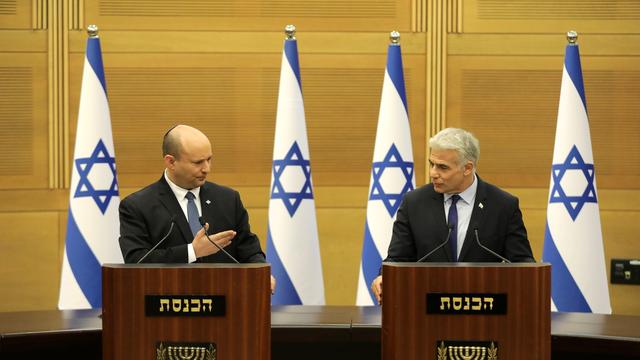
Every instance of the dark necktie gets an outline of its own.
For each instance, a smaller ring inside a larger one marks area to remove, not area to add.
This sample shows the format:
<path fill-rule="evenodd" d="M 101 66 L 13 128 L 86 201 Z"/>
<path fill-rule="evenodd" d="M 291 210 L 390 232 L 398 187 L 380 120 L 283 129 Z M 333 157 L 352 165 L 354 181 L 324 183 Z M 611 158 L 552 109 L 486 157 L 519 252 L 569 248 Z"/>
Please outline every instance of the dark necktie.
<path fill-rule="evenodd" d="M 198 231 L 200 230 L 201 226 L 199 220 L 199 215 L 197 207 L 195 201 L 195 195 L 189 191 L 185 196 L 188 200 L 187 208 L 188 222 L 193 235 L 195 236 Z"/>
<path fill-rule="evenodd" d="M 452 229 L 449 242 L 450 244 L 453 261 L 456 262 L 458 261 L 457 250 L 457 238 L 458 218 L 457 207 L 456 205 L 461 196 L 457 195 L 458 194 L 451 196 L 451 205 L 449 209 L 448 216 L 448 222 Z"/>

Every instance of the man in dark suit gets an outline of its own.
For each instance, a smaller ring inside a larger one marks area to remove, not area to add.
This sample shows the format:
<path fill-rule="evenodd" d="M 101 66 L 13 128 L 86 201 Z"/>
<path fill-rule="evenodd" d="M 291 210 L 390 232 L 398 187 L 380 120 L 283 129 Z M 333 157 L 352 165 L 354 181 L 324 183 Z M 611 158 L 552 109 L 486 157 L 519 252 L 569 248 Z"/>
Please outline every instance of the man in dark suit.
<path fill-rule="evenodd" d="M 477 244 L 478 240 L 487 248 L 512 262 L 535 262 L 533 256 L 519 206 L 518 198 L 480 179 L 476 174 L 476 168 L 479 155 L 479 141 L 470 133 L 462 129 L 446 128 L 429 140 L 431 153 L 429 158 L 431 183 L 410 192 L 405 195 L 397 213 L 387 257 L 384 261 L 395 262 L 414 262 L 419 260 L 437 262 L 498 262 L 503 260 Z M 372 290 L 380 302 L 382 294 L 382 276 L 378 276 L 372 283 Z M 447 239 L 447 244 L 438 248 Z"/>
<path fill-rule="evenodd" d="M 120 246 L 126 263 L 135 263 L 148 253 L 144 263 L 234 262 L 231 258 L 218 249 L 212 242 L 217 244 L 240 262 L 266 262 L 257 236 L 251 232 L 247 213 L 236 190 L 205 181 L 211 168 L 212 154 L 211 144 L 207 137 L 197 129 L 184 125 L 179 125 L 170 129 L 165 135 L 162 146 L 164 158 L 165 170 L 161 178 L 156 182 L 128 196 L 120 203 Z M 168 233 L 168 237 L 155 250 L 150 251 Z M 204 227 L 200 225 L 200 217 L 205 222 Z M 209 240 L 205 234 L 205 228 L 209 231 Z M 272 277 L 272 291 L 276 283 Z M 172 221 L 175 225 L 169 234 Z"/>

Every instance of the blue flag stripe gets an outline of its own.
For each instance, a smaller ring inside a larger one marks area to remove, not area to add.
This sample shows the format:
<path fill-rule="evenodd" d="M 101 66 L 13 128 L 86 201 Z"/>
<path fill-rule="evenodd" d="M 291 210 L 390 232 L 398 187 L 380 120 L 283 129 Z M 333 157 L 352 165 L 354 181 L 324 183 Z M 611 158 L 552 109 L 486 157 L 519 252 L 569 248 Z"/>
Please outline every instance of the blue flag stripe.
<path fill-rule="evenodd" d="M 405 86 L 404 81 L 402 61 L 401 52 L 401 47 L 398 45 L 390 44 L 388 50 L 387 67 L 387 71 L 404 105 L 405 110 L 408 114 L 408 108 L 406 98 Z"/>
<path fill-rule="evenodd" d="M 267 247 L 268 261 L 270 262 L 272 275 L 277 279 L 277 290 L 272 297 L 272 305 L 302 305 L 302 302 L 279 256 L 274 246 L 270 230 L 268 226 L 267 233 Z"/>
<path fill-rule="evenodd" d="M 558 310 L 564 312 L 592 312 L 591 309 L 559 252 L 556 246 L 547 223 L 545 230 L 545 235 L 543 251 L 543 261 L 548 262 L 552 264 L 552 298 Z"/>
<path fill-rule="evenodd" d="M 284 48 L 284 52 L 288 62 L 297 79 L 300 90 L 302 92 L 300 71 L 299 68 L 298 54 L 297 45 L 297 40 L 285 40 Z"/>
<path fill-rule="evenodd" d="M 65 247 L 69 264 L 76 280 L 83 293 L 93 308 L 98 308 L 102 306 L 101 302 L 102 298 L 101 293 L 102 288 L 101 281 L 101 266 L 98 260 L 88 245 L 76 223 L 71 209 L 69 209 L 68 215 L 67 234 L 65 243 Z"/>
<path fill-rule="evenodd" d="M 105 78 L 102 59 L 100 41 L 99 43 L 99 38 L 88 38 L 87 45 L 86 56 L 90 65 L 100 82 L 104 91 L 107 95 L 107 91 Z"/>
<path fill-rule="evenodd" d="M 565 67 L 578 93 L 582 100 L 583 105 L 586 112 L 587 107 L 582 73 L 578 46 L 569 44 L 566 48 Z"/>
<path fill-rule="evenodd" d="M 368 220 L 365 223 L 365 234 L 362 255 L 362 269 L 366 287 L 368 287 L 379 274 L 382 259 L 376 247 L 368 226 Z M 367 289 L 374 305 L 378 303 L 370 288 Z"/>

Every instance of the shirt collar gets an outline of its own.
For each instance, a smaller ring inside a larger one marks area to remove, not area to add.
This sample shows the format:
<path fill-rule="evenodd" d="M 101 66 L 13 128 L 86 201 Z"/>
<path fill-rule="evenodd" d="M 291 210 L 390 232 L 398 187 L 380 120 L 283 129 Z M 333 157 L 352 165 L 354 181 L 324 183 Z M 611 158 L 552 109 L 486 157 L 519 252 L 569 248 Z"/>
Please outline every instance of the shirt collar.
<path fill-rule="evenodd" d="M 461 200 L 468 204 L 472 204 L 475 199 L 476 192 L 478 184 L 477 177 L 474 173 L 473 175 L 474 179 L 471 185 L 466 189 L 463 192 L 456 194 L 460 196 Z M 445 203 L 455 194 L 451 193 L 452 194 L 444 194 L 444 199 Z"/>
<path fill-rule="evenodd" d="M 176 197 L 179 201 L 182 201 L 186 196 L 187 192 L 192 192 L 195 196 L 196 199 L 199 199 L 199 195 L 200 187 L 194 188 L 189 190 L 181 187 L 177 185 L 171 181 L 167 174 L 167 170 L 165 168 L 164 175 L 165 179 Z"/>

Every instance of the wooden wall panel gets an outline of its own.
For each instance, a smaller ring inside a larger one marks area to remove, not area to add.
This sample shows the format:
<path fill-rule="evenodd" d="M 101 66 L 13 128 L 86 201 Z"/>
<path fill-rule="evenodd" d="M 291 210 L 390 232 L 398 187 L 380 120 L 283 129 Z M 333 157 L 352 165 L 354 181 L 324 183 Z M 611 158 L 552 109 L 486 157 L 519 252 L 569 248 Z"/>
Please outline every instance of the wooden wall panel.
<path fill-rule="evenodd" d="M 617 211 L 601 211 L 601 219 L 603 226 L 603 236 L 605 243 L 605 255 L 606 259 L 607 273 L 610 278 L 611 270 L 610 268 L 611 264 L 610 259 L 640 259 L 640 255 L 638 251 L 639 240 L 637 235 L 640 230 L 639 220 L 640 218 L 640 209 L 635 209 L 635 211 L 615 210 Z M 614 285 L 610 284 L 609 289 L 614 313 L 621 313 L 637 315 L 640 314 L 640 304 L 637 300 L 640 296 L 640 286 L 634 285 Z M 636 192 L 633 196 L 621 200 L 626 203 L 633 199 L 640 200 L 640 195 Z"/>
<path fill-rule="evenodd" d="M 578 1 L 570 0 L 464 0 L 463 28 L 466 33 L 531 33 L 542 34 L 551 32 L 562 33 L 574 28 L 579 31 L 591 33 L 611 34 L 622 33 L 637 33 L 640 16 L 640 4 L 633 0 L 584 0 Z"/>
<path fill-rule="evenodd" d="M 0 189 L 41 188 L 46 188 L 48 181 L 48 167 L 47 163 L 48 155 L 47 90 L 47 59 L 45 54 L 29 53 L 0 53 L 0 153 L 5 154 L 7 161 L 0 162 Z"/>
<path fill-rule="evenodd" d="M 62 261 L 61 254 L 59 250 L 59 215 L 55 212 L 23 212 L 9 213 L 1 212 L 0 217 L 0 225 L 4 231 L 0 242 L 0 254 L 2 265 L 0 269 L 0 289 L 2 289 L 2 298 L 0 302 L 0 311 L 21 311 L 47 309 L 56 308 L 60 279 L 60 265 Z"/>
<path fill-rule="evenodd" d="M 57 211 L 66 213 L 69 201 L 69 190 L 31 189 L 12 189 L 10 190 L 0 190 L 0 213 L 39 212 Z M 1 236 L 0 240 L 4 240 Z"/>
<path fill-rule="evenodd" d="M 11 29 L 30 29 L 32 24 L 32 10 L 35 11 L 34 6 L 36 1 L 28 0 L 0 0 L 0 30 Z"/>
<path fill-rule="evenodd" d="M 360 262 L 362 251 L 362 244 L 364 236 L 364 227 L 366 215 L 366 209 L 359 204 L 351 208 L 319 208 L 317 212 L 323 269 L 325 292 L 325 299 L 327 304 L 338 304 L 351 305 L 355 304 Z M 362 188 L 359 192 L 363 194 L 362 199 L 366 202 L 367 194 L 367 188 Z"/>
<path fill-rule="evenodd" d="M 150 30 L 163 29 L 177 30 L 254 31 L 272 31 L 282 29 L 285 23 L 295 23 L 301 31 L 367 31 L 394 28 L 405 31 L 410 30 L 411 0 L 353 0 L 349 1 L 337 0 L 302 0 L 293 2 L 285 0 L 264 0 L 250 1 L 234 0 L 212 1 L 185 0 L 181 1 L 165 0 L 146 1 L 142 0 L 99 0 L 86 2 L 86 20 L 101 24 L 106 29 Z"/>

